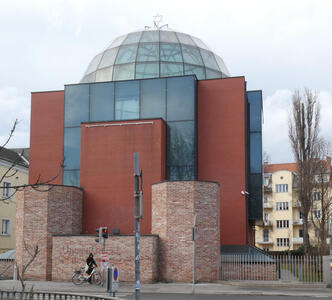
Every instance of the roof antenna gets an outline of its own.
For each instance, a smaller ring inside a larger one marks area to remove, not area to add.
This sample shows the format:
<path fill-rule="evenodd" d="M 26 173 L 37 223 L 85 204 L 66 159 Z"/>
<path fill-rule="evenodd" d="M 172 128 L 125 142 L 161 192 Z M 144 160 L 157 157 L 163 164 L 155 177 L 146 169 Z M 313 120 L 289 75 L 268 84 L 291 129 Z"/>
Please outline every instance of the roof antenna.
<path fill-rule="evenodd" d="M 168 24 L 165 24 L 160 26 L 160 24 L 163 20 L 163 16 L 160 14 L 155 14 L 157 15 L 153 16 L 153 19 L 154 27 L 158 29 L 159 30 L 165 27 L 168 28 Z"/>

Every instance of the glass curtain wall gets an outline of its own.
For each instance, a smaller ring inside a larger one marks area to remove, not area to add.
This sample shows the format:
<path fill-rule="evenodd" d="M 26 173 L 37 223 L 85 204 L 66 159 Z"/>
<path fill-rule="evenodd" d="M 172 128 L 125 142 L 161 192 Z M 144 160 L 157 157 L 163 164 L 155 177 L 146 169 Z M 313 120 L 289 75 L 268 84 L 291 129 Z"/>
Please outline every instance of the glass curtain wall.
<path fill-rule="evenodd" d="M 249 176 L 248 180 L 249 184 L 249 199 L 248 216 L 250 220 L 258 220 L 262 219 L 262 148 L 262 91 L 247 91 L 248 109 L 248 124 L 249 160 Z"/>
<path fill-rule="evenodd" d="M 196 144 L 195 140 L 196 108 L 196 76 L 182 76 L 157 79 L 140 80 L 70 85 L 65 86 L 64 146 L 63 152 L 64 156 L 63 185 L 80 186 L 80 144 L 81 122 L 89 122 L 157 118 L 163 118 L 167 125 L 167 172 L 166 176 L 168 180 L 194 180 L 196 176 Z"/>

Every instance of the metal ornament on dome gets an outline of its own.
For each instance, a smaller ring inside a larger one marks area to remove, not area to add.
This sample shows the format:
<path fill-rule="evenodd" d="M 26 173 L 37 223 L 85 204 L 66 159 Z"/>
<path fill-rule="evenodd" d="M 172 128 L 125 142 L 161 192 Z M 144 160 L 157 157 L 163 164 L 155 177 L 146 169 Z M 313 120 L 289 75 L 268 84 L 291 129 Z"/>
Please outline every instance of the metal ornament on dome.
<path fill-rule="evenodd" d="M 167 24 L 161 25 L 162 19 L 162 15 L 157 14 L 153 18 L 153 27 L 145 26 L 145 30 L 133 32 L 117 37 L 110 43 L 108 47 L 94 57 L 90 63 L 80 83 L 88 83 L 110 81 L 127 80 L 175 76 L 190 75 L 195 74 L 198 80 L 229 77 L 230 74 L 222 59 L 208 48 L 206 44 L 196 37 L 170 29 Z"/>

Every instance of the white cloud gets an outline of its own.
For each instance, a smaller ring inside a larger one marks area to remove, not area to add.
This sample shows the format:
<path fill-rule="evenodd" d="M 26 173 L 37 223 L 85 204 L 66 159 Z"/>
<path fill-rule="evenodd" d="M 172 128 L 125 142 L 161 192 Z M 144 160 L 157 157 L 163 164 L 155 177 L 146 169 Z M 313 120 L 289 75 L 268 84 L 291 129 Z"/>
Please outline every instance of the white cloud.
<path fill-rule="evenodd" d="M 14 123 L 17 118 L 18 124 L 15 131 L 13 136 L 7 146 L 12 148 L 19 147 L 29 147 L 30 114 L 30 99 L 24 95 L 20 93 L 17 88 L 9 87 L 0 89 L 0 105 L 1 109 L 0 128 L 0 144 L 2 145 L 7 139 Z"/>

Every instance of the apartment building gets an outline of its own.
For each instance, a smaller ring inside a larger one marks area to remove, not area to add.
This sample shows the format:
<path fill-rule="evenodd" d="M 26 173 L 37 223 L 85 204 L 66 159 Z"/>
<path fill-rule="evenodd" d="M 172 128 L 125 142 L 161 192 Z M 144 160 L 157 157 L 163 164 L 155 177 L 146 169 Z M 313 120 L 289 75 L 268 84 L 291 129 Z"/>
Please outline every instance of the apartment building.
<path fill-rule="evenodd" d="M 263 221 L 255 227 L 256 238 L 255 242 L 256 246 L 266 251 L 282 251 L 295 250 L 303 245 L 303 222 L 300 202 L 296 190 L 296 174 L 297 168 L 295 163 L 279 164 L 268 164 L 264 163 L 264 182 L 263 205 Z M 317 189 L 313 191 L 313 203 L 312 210 L 310 215 L 309 230 L 310 241 L 312 245 L 318 244 L 319 230 L 315 228 L 311 220 L 311 214 L 313 219 L 320 219 L 322 214 L 321 207 L 321 191 Z M 331 171 L 324 175 L 324 182 L 328 183 L 332 182 L 330 176 Z M 331 170 L 331 159 L 327 158 L 326 162 L 329 170 Z M 313 178 L 318 182 L 320 178 Z"/>

